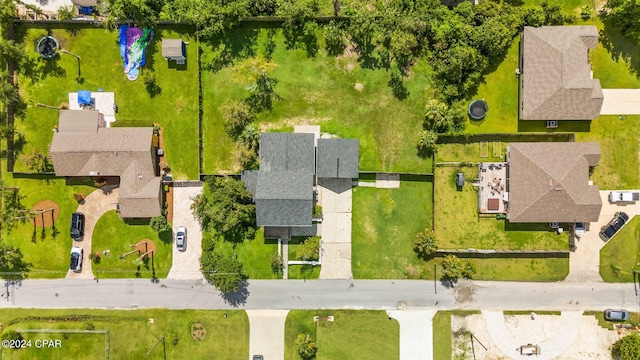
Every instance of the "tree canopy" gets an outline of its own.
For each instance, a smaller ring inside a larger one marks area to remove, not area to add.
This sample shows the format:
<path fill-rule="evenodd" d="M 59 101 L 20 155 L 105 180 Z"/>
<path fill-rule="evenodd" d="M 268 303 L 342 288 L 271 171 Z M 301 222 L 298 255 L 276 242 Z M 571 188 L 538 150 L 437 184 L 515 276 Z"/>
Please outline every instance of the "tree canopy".
<path fill-rule="evenodd" d="M 220 254 L 214 251 L 204 251 L 200 259 L 201 265 L 201 270 L 205 279 L 223 293 L 237 292 L 241 283 L 246 277 L 243 271 L 243 266 L 237 258 L 232 256 Z"/>
<path fill-rule="evenodd" d="M 635 360 L 640 359 L 640 336 L 637 332 L 632 333 L 632 334 L 625 336 L 616 342 L 612 347 L 611 354 L 614 360 Z"/>
<path fill-rule="evenodd" d="M 619 28 L 622 34 L 629 39 L 637 44 L 640 44 L 640 1 L 636 0 L 608 0 L 605 6 L 606 12 L 604 18 L 610 20 L 615 26 Z"/>

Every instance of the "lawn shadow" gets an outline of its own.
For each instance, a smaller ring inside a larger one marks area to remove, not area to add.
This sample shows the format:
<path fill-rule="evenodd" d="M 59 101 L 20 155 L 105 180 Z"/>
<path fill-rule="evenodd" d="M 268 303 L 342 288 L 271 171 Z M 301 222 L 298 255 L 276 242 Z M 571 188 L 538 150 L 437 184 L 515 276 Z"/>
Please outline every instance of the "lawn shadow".
<path fill-rule="evenodd" d="M 512 223 L 506 220 L 505 221 L 505 231 L 519 231 L 534 232 L 538 231 L 551 232 L 556 231 L 550 227 L 548 223 Z M 559 224 L 559 227 L 567 229 L 569 228 L 569 224 Z"/>
<path fill-rule="evenodd" d="M 625 60 L 629 67 L 630 72 L 638 78 L 640 78 L 640 45 L 636 45 L 624 38 L 619 29 L 615 27 L 610 20 L 603 19 L 604 28 L 599 31 L 599 41 L 603 46 L 611 55 L 613 60 L 617 62 L 621 59 Z"/>
<path fill-rule="evenodd" d="M 201 61 L 203 68 L 215 72 L 233 64 L 237 60 L 249 58 L 256 56 L 258 44 L 258 36 L 260 27 L 256 24 L 247 24 L 229 31 L 226 36 L 218 37 L 212 39 L 208 42 L 203 41 L 201 44 L 209 48 L 201 52 Z"/>
<path fill-rule="evenodd" d="M 248 283 L 246 280 L 242 280 L 238 287 L 238 291 L 226 293 L 220 293 L 226 303 L 234 307 L 237 307 L 245 305 L 249 294 L 248 287 Z"/>
<path fill-rule="evenodd" d="M 165 244 L 168 245 L 172 243 L 173 234 L 171 229 L 168 229 L 168 230 L 158 233 L 158 236 L 161 241 Z"/>
<path fill-rule="evenodd" d="M 550 133 L 559 132 L 563 133 L 578 132 L 590 132 L 591 128 L 591 120 L 575 120 L 557 121 L 557 128 L 547 128 L 547 123 L 544 119 L 540 121 L 536 120 L 518 120 L 518 132 L 543 132 Z"/>

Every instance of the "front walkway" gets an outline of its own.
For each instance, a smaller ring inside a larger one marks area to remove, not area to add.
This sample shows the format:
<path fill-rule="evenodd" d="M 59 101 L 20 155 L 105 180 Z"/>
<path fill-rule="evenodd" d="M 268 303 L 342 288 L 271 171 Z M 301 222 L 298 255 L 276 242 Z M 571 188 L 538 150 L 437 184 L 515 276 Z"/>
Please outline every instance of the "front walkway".
<path fill-rule="evenodd" d="M 320 279 L 352 279 L 351 262 L 351 237 L 352 215 L 352 179 L 321 179 L 319 186 L 319 198 L 323 213 L 323 217 L 321 241 L 321 256 L 322 262 L 320 274 Z"/>
<path fill-rule="evenodd" d="M 193 214 L 190 207 L 193 201 L 191 199 L 202 192 L 202 186 L 183 187 L 173 186 L 173 233 L 175 238 L 176 228 L 183 225 L 187 230 L 187 242 L 186 250 L 182 252 L 177 250 L 175 244 L 172 245 L 173 252 L 172 263 L 167 279 L 185 280 L 190 279 L 198 280 L 203 278 L 200 268 L 200 258 L 202 254 L 202 233 L 200 224 Z"/>
<path fill-rule="evenodd" d="M 600 239 L 599 234 L 601 227 L 607 224 L 613 217 L 616 212 L 622 211 L 628 214 L 630 219 L 637 215 L 640 215 L 640 202 L 632 203 L 610 203 L 608 199 L 610 191 L 604 189 L 600 194 L 603 205 L 597 222 L 588 224 L 587 230 L 581 239 L 576 243 L 577 247 L 576 251 L 570 254 L 570 269 L 569 274 L 564 281 L 586 282 L 584 281 L 602 281 L 599 271 L 600 251 L 606 243 Z"/>
<path fill-rule="evenodd" d="M 250 325 L 250 360 L 255 355 L 261 355 L 266 359 L 283 360 L 284 356 L 285 338 L 284 340 L 285 330 L 285 323 L 289 310 L 246 310 Z"/>
<path fill-rule="evenodd" d="M 602 89 L 604 97 L 603 104 L 600 113 L 602 115 L 635 115 L 640 114 L 640 89 Z"/>
<path fill-rule="evenodd" d="M 540 320 L 536 323 L 539 326 L 533 326 L 521 329 L 515 334 L 511 333 L 507 327 L 504 315 L 502 311 L 482 311 L 482 315 L 485 321 L 487 329 L 493 344 L 504 354 L 512 358 L 519 358 L 521 356 L 518 350 L 520 346 L 528 344 L 535 344 L 540 346 L 541 352 L 536 358 L 541 360 L 550 359 L 555 359 L 562 355 L 576 340 L 582 324 L 582 311 L 562 311 L 561 316 L 560 327 L 550 329 L 545 327 L 545 323 Z M 537 320 L 530 320 L 534 322 Z"/>
<path fill-rule="evenodd" d="M 435 310 L 387 310 L 387 315 L 391 318 L 396 319 L 400 325 L 400 353 L 399 360 L 433 360 L 433 329 L 432 320 L 437 311 Z"/>
<path fill-rule="evenodd" d="M 86 197 L 82 203 L 78 206 L 76 212 L 84 213 L 85 221 L 84 235 L 81 241 L 75 241 L 69 237 L 68 228 L 63 228 L 62 230 L 65 236 L 69 238 L 72 246 L 78 246 L 82 247 L 84 252 L 82 264 L 82 270 L 79 274 L 69 270 L 65 278 L 95 279 L 92 270 L 92 263 L 89 257 L 92 246 L 92 234 L 96 224 L 102 215 L 108 211 L 115 210 L 118 202 L 119 189 L 112 186 L 106 186 L 94 191 Z"/>

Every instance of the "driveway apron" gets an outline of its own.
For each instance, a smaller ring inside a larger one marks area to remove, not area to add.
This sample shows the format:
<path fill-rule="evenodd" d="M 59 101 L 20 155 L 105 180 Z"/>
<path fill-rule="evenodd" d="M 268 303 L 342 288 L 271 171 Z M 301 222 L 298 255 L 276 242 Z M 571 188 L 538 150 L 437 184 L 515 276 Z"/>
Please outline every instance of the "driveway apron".
<path fill-rule="evenodd" d="M 284 360 L 284 343 L 285 323 L 289 310 L 246 310 L 250 324 L 250 359 L 255 355 L 263 355 L 264 359 Z"/>
<path fill-rule="evenodd" d="M 396 319 L 400 325 L 400 360 L 433 360 L 433 329 L 432 320 L 437 310 L 387 310 L 387 315 L 391 318 Z"/>

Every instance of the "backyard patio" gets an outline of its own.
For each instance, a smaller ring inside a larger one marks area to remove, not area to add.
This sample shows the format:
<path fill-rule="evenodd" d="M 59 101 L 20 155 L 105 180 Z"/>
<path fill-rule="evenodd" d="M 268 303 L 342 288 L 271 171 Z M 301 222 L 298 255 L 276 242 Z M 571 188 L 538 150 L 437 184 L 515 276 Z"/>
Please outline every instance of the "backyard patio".
<path fill-rule="evenodd" d="M 479 174 L 478 178 L 480 179 L 478 193 L 478 209 L 481 214 L 502 214 L 507 212 L 508 205 L 508 191 L 507 187 L 508 171 L 508 164 L 500 162 L 490 162 L 488 163 L 479 163 L 478 168 Z"/>

